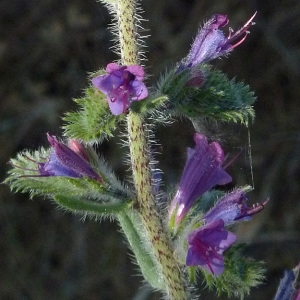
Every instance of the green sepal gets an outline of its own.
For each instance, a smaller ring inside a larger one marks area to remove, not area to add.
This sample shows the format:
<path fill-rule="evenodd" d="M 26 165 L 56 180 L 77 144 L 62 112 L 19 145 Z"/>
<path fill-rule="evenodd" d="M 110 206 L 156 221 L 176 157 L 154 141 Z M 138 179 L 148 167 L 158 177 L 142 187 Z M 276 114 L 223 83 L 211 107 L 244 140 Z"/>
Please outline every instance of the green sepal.
<path fill-rule="evenodd" d="M 105 95 L 92 87 L 85 89 L 85 93 L 82 98 L 74 99 L 74 101 L 78 104 L 79 108 L 76 112 L 69 112 L 63 117 L 63 121 L 66 123 L 63 127 L 64 131 L 64 135 L 70 138 L 75 138 L 87 142 L 100 142 L 104 139 L 113 136 L 113 132 L 116 128 L 118 123 L 124 118 L 123 114 L 116 116 L 110 112 Z"/>
<path fill-rule="evenodd" d="M 226 293 L 228 297 L 237 297 L 242 299 L 250 293 L 251 288 L 255 287 L 263 283 L 264 277 L 265 279 L 264 272 L 263 263 L 252 259 L 242 254 L 244 246 L 240 244 L 231 246 L 224 254 L 225 270 L 221 275 L 217 276 L 212 275 L 211 273 L 201 268 L 201 270 L 205 278 L 204 282 L 210 290 L 214 290 L 219 294 Z"/>
<path fill-rule="evenodd" d="M 151 244 L 147 233 L 140 216 L 138 212 L 132 209 L 128 209 L 128 210 L 120 212 L 117 216 L 121 227 L 128 241 L 133 253 L 134 253 L 134 257 L 141 270 L 142 274 L 144 278 L 153 288 L 161 291 L 165 291 L 165 286 L 163 278 L 159 264 L 155 257 L 154 253 L 152 252 L 153 248 Z"/>
<path fill-rule="evenodd" d="M 189 279 L 189 282 L 194 283 L 196 282 L 196 267 L 194 266 L 191 266 L 187 267 Z"/>

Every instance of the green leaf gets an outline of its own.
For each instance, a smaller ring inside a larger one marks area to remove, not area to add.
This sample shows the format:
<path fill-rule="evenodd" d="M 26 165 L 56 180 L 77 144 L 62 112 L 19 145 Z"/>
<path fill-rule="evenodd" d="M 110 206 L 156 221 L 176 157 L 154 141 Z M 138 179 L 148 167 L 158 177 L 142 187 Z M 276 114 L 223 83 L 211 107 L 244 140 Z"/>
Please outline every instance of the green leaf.
<path fill-rule="evenodd" d="M 165 290 L 165 287 L 162 274 L 161 273 L 161 269 L 158 261 L 157 261 L 153 252 L 153 246 L 148 239 L 148 235 L 145 228 L 143 224 L 140 216 L 135 210 L 128 210 L 120 212 L 117 216 L 121 227 L 127 239 L 134 254 L 137 264 L 138 264 L 145 279 L 153 288 L 163 291 Z"/>
<path fill-rule="evenodd" d="M 75 213 L 81 213 L 85 215 L 100 216 L 107 216 L 107 215 L 111 216 L 119 214 L 123 210 L 128 209 L 129 203 L 125 201 L 105 202 L 99 202 L 73 196 L 73 197 L 66 196 L 62 195 L 55 195 L 54 198 L 55 202 L 60 206 Z"/>
<path fill-rule="evenodd" d="M 65 136 L 82 140 L 89 143 L 94 142 L 99 142 L 106 138 L 111 137 L 119 122 L 124 118 L 123 114 L 116 116 L 110 112 L 105 95 L 99 91 L 91 87 L 86 89 L 85 94 L 82 98 L 73 100 L 79 105 L 79 110 L 75 112 L 68 112 L 63 119 L 66 124 L 63 127 Z"/>

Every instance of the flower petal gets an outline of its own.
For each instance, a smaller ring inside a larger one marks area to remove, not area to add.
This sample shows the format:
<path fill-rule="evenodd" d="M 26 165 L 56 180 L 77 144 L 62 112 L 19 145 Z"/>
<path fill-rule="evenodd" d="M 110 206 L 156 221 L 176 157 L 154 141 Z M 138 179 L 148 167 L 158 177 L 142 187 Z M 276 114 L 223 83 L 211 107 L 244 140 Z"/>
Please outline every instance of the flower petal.
<path fill-rule="evenodd" d="M 119 93 L 117 96 L 108 99 L 108 103 L 111 111 L 113 115 L 119 115 L 126 111 L 127 107 L 128 109 L 129 104 L 128 102 L 129 94 L 123 93 L 124 94 Z"/>
<path fill-rule="evenodd" d="M 186 262 L 186 266 L 194 266 L 199 265 L 213 274 L 218 275 L 222 273 L 224 269 L 224 265 L 223 252 L 231 246 L 236 240 L 236 236 L 230 232 L 226 231 L 224 228 L 224 224 L 223 220 L 217 220 L 209 224 L 199 228 L 195 230 L 188 236 L 188 240 L 189 248 L 187 253 Z"/>
<path fill-rule="evenodd" d="M 196 143 L 195 149 L 188 149 L 188 159 L 184 168 L 178 189 L 171 206 L 170 215 L 172 215 L 175 208 L 177 207 L 176 220 L 177 224 L 181 221 L 193 204 L 195 200 L 199 198 L 204 193 L 216 185 L 225 184 L 229 183 L 232 179 L 231 177 L 221 166 L 224 160 L 224 154 L 222 149 L 219 144 L 215 142 L 208 144 L 207 138 L 201 134 L 197 133 L 193 136 Z"/>
<path fill-rule="evenodd" d="M 137 80 L 142 81 L 144 79 L 145 73 L 144 69 L 140 66 L 136 65 L 130 65 L 132 66 L 127 66 L 126 69 L 127 70 L 133 74 L 135 75 Z"/>
<path fill-rule="evenodd" d="M 122 83 L 122 79 L 119 77 L 113 74 L 109 75 L 100 75 L 92 79 L 92 81 L 93 85 L 97 88 L 103 93 L 109 97 L 112 97 L 110 96 Z"/>
<path fill-rule="evenodd" d="M 148 91 L 146 87 L 141 81 L 135 80 L 131 82 L 130 87 L 130 94 L 132 94 L 133 95 L 131 99 L 134 101 L 140 100 L 146 98 L 148 95 Z"/>
<path fill-rule="evenodd" d="M 109 63 L 106 68 L 106 72 L 110 74 L 114 72 L 115 71 L 119 71 L 120 67 L 120 66 L 115 63 Z"/>

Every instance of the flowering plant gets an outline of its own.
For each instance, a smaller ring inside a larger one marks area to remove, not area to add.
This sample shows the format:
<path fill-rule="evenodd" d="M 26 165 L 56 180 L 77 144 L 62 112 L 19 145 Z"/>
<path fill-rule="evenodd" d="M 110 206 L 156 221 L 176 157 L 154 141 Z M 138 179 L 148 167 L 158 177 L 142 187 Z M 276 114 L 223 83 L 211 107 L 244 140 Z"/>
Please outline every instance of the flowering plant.
<path fill-rule="evenodd" d="M 224 164 L 226 157 L 220 143 L 195 130 L 194 138 L 195 148 L 187 148 L 187 160 L 179 183 L 170 197 L 163 188 L 155 159 L 149 132 L 159 123 L 168 124 L 179 116 L 199 125 L 204 119 L 226 122 L 237 122 L 246 126 L 254 117 L 253 105 L 255 98 L 248 86 L 227 78 L 222 72 L 214 69 L 207 63 L 218 57 L 225 56 L 246 39 L 255 14 L 235 34 L 230 30 L 227 38 L 221 29 L 230 22 L 226 15 L 216 14 L 207 21 L 197 35 L 189 53 L 177 64 L 162 76 L 155 87 L 147 88 L 145 70 L 141 63 L 141 47 L 137 41 L 138 21 L 135 16 L 137 4 L 134 0 L 103 0 L 116 20 L 116 32 L 120 59 L 119 63 L 109 63 L 105 70 L 100 70 L 91 75 L 90 84 L 82 98 L 75 100 L 81 109 L 66 114 L 64 118 L 64 142 L 47 133 L 47 137 L 51 147 L 37 151 L 24 151 L 10 162 L 12 167 L 5 182 L 14 190 L 52 198 L 62 207 L 78 214 L 113 218 L 118 221 L 127 239 L 144 278 L 153 288 L 162 292 L 168 299 L 177 300 L 192 299 L 195 295 L 196 275 L 202 276 L 208 287 L 220 293 L 226 291 L 229 296 L 234 295 L 241 297 L 249 293 L 251 288 L 261 283 L 264 278 L 262 264 L 243 255 L 232 225 L 239 221 L 247 221 L 264 208 L 268 200 L 250 207 L 246 206 L 248 187 L 241 187 L 225 192 L 227 184 L 233 181 Z M 112 136 L 120 123 L 126 123 L 132 182 L 117 179 L 107 164 L 93 149 L 93 145 Z"/>

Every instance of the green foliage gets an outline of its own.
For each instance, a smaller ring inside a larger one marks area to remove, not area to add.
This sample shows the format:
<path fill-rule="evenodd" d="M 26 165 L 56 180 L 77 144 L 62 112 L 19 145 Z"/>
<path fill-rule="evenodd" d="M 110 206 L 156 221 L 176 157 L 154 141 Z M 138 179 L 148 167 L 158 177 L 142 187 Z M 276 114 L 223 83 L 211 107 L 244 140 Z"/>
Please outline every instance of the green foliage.
<path fill-rule="evenodd" d="M 147 232 L 144 226 L 139 213 L 131 209 L 120 212 L 117 216 L 121 227 L 123 231 L 126 236 L 132 250 L 134 254 L 134 258 L 139 266 L 142 273 L 144 277 L 150 285 L 154 288 L 158 290 L 165 290 L 165 286 L 163 280 L 163 276 L 158 262 L 153 252 L 153 248 L 149 240 Z"/>
<path fill-rule="evenodd" d="M 46 161 L 50 151 L 43 148 L 32 153 L 28 151 L 18 154 L 16 158 L 10 160 L 13 167 L 9 172 L 9 177 L 3 182 L 9 185 L 12 190 L 16 192 L 29 193 L 31 198 L 34 196 L 39 195 L 52 198 L 60 205 L 75 212 L 80 212 L 84 214 L 105 215 L 117 212 L 128 207 L 130 199 L 129 193 L 127 193 L 125 189 L 121 189 L 121 184 L 118 185 L 117 189 L 107 183 L 103 183 L 87 178 L 74 178 L 59 176 L 40 177 L 37 170 L 38 166 L 37 163 Z M 108 178 L 113 176 L 105 176 Z"/>
<path fill-rule="evenodd" d="M 151 113 L 155 111 L 158 107 L 164 107 L 164 103 L 168 100 L 168 97 L 165 95 L 156 94 L 148 97 L 142 100 L 132 102 L 130 108 L 133 111 L 140 114 Z"/>
<path fill-rule="evenodd" d="M 214 276 L 209 272 L 203 269 L 200 269 L 204 275 L 207 287 L 211 290 L 215 290 L 219 296 L 221 293 L 227 293 L 228 297 L 236 297 L 242 299 L 250 293 L 250 289 L 257 286 L 263 282 L 264 278 L 264 270 L 262 262 L 258 262 L 252 259 L 247 257 L 242 254 L 243 245 L 236 245 L 230 247 L 225 253 L 225 269 L 223 273 L 219 276 Z"/>
<path fill-rule="evenodd" d="M 101 202 L 89 200 L 84 197 L 75 196 L 71 196 L 57 195 L 53 197 L 56 203 L 61 207 L 71 211 L 75 213 L 79 213 L 85 216 L 87 215 L 99 217 L 113 217 L 119 212 L 128 208 L 129 204 L 130 203 L 118 201 L 114 201 Z"/>
<path fill-rule="evenodd" d="M 86 89 L 85 94 L 82 98 L 73 100 L 79 105 L 79 110 L 75 112 L 68 112 L 63 119 L 66 123 L 63 127 L 65 136 L 82 140 L 86 142 L 99 142 L 106 138 L 111 137 L 113 132 L 116 128 L 118 123 L 125 115 L 121 115 L 117 117 L 110 112 L 106 98 L 106 96 L 99 91 L 91 87 Z"/>
<path fill-rule="evenodd" d="M 170 99 L 170 107 L 171 109 L 174 105 L 178 105 L 181 102 L 185 100 L 185 91 L 187 87 L 186 84 L 189 79 L 190 75 L 188 71 L 184 71 L 180 73 L 176 72 L 177 68 L 176 67 L 169 70 L 171 71 L 166 70 L 166 71 L 161 77 L 158 83 L 158 90 L 164 95 L 168 95 Z"/>
<path fill-rule="evenodd" d="M 236 81 L 235 79 L 229 80 L 226 75 L 208 65 L 203 65 L 198 69 L 203 73 L 204 79 L 203 85 L 199 87 L 190 85 L 188 81 L 192 77 L 190 70 L 186 70 L 178 74 L 173 70 L 163 76 L 159 84 L 159 89 L 162 94 L 168 95 L 169 99 L 168 107 L 172 114 L 177 115 L 183 115 L 189 118 L 197 119 L 210 118 L 218 121 L 233 122 L 239 122 L 247 125 L 250 120 L 254 118 L 254 111 L 252 106 L 256 99 L 253 93 L 248 86 Z"/>

